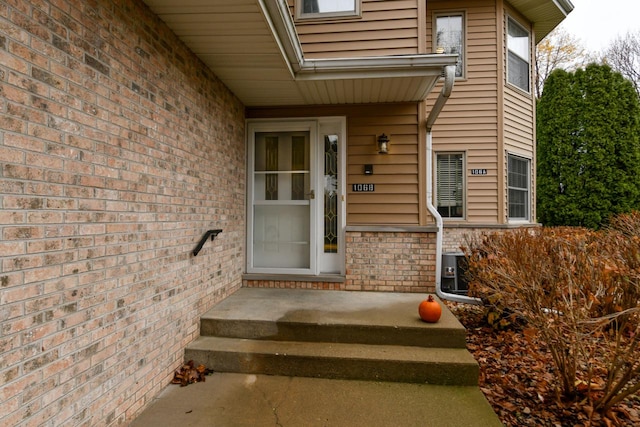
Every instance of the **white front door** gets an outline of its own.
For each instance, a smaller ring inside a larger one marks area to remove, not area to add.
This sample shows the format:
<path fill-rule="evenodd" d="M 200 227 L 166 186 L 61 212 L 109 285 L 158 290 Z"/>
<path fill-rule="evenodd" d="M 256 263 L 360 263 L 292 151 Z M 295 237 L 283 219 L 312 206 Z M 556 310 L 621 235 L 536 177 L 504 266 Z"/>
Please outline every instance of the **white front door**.
<path fill-rule="evenodd" d="M 280 122 L 250 121 L 248 128 L 249 175 L 248 198 L 248 273 L 301 274 L 342 273 L 344 257 L 342 197 L 344 193 L 341 181 L 343 177 L 340 152 L 343 138 L 344 119 Z"/>

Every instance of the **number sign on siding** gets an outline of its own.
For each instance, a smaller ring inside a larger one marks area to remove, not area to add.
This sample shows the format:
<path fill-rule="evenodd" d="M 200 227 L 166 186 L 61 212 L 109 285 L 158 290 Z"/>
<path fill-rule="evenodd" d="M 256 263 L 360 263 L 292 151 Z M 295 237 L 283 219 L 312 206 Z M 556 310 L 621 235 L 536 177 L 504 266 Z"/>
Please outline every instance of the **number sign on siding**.
<path fill-rule="evenodd" d="M 375 190 L 375 185 L 373 184 L 352 184 L 352 191 L 355 192 L 374 192 Z"/>
<path fill-rule="evenodd" d="M 488 173 L 487 169 L 471 169 L 471 175 L 487 175 Z"/>

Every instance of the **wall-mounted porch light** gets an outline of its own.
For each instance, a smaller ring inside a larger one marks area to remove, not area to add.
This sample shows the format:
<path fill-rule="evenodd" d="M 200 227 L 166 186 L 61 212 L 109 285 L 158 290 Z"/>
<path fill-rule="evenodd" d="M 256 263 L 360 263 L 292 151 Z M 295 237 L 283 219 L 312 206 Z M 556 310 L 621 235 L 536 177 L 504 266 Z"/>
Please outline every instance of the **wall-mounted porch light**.
<path fill-rule="evenodd" d="M 378 148 L 378 153 L 381 154 L 388 154 L 388 150 L 390 141 L 387 135 L 383 133 L 377 138 Z"/>

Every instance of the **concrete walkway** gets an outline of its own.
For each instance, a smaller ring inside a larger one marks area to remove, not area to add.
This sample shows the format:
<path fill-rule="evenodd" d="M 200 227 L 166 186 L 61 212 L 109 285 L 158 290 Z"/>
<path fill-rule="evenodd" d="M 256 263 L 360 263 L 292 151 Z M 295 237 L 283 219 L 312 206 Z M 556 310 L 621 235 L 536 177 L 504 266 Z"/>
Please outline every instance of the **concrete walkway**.
<path fill-rule="evenodd" d="M 464 427 L 489 427 L 502 425 L 478 387 L 459 387 L 382 382 L 339 380 L 225 373 L 213 373 L 205 382 L 197 383 L 184 387 L 169 385 L 143 414 L 132 423 L 130 427 L 234 427 L 238 426 L 265 427 L 373 427 L 377 426 Z"/>

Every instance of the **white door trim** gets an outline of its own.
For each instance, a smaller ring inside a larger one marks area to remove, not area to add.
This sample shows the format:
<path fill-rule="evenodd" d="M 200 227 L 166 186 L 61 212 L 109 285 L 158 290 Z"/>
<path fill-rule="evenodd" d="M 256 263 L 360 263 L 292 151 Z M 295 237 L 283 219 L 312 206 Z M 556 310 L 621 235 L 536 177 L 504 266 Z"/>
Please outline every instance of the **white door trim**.
<path fill-rule="evenodd" d="M 326 274 L 345 274 L 345 243 L 346 205 L 345 201 L 346 187 L 346 117 L 323 117 L 321 118 L 289 119 L 252 119 L 247 121 L 247 231 L 246 242 L 247 272 L 261 274 L 313 275 Z M 309 132 L 310 142 L 310 189 L 314 191 L 316 197 L 310 200 L 310 268 L 276 268 L 254 267 L 253 255 L 255 175 L 255 134 L 261 132 L 301 132 Z M 338 237 L 339 247 L 336 260 L 332 261 L 332 271 L 323 271 L 324 241 L 324 214 L 323 210 L 324 198 L 324 135 L 320 135 L 321 128 L 337 134 L 339 138 L 338 143 Z"/>

